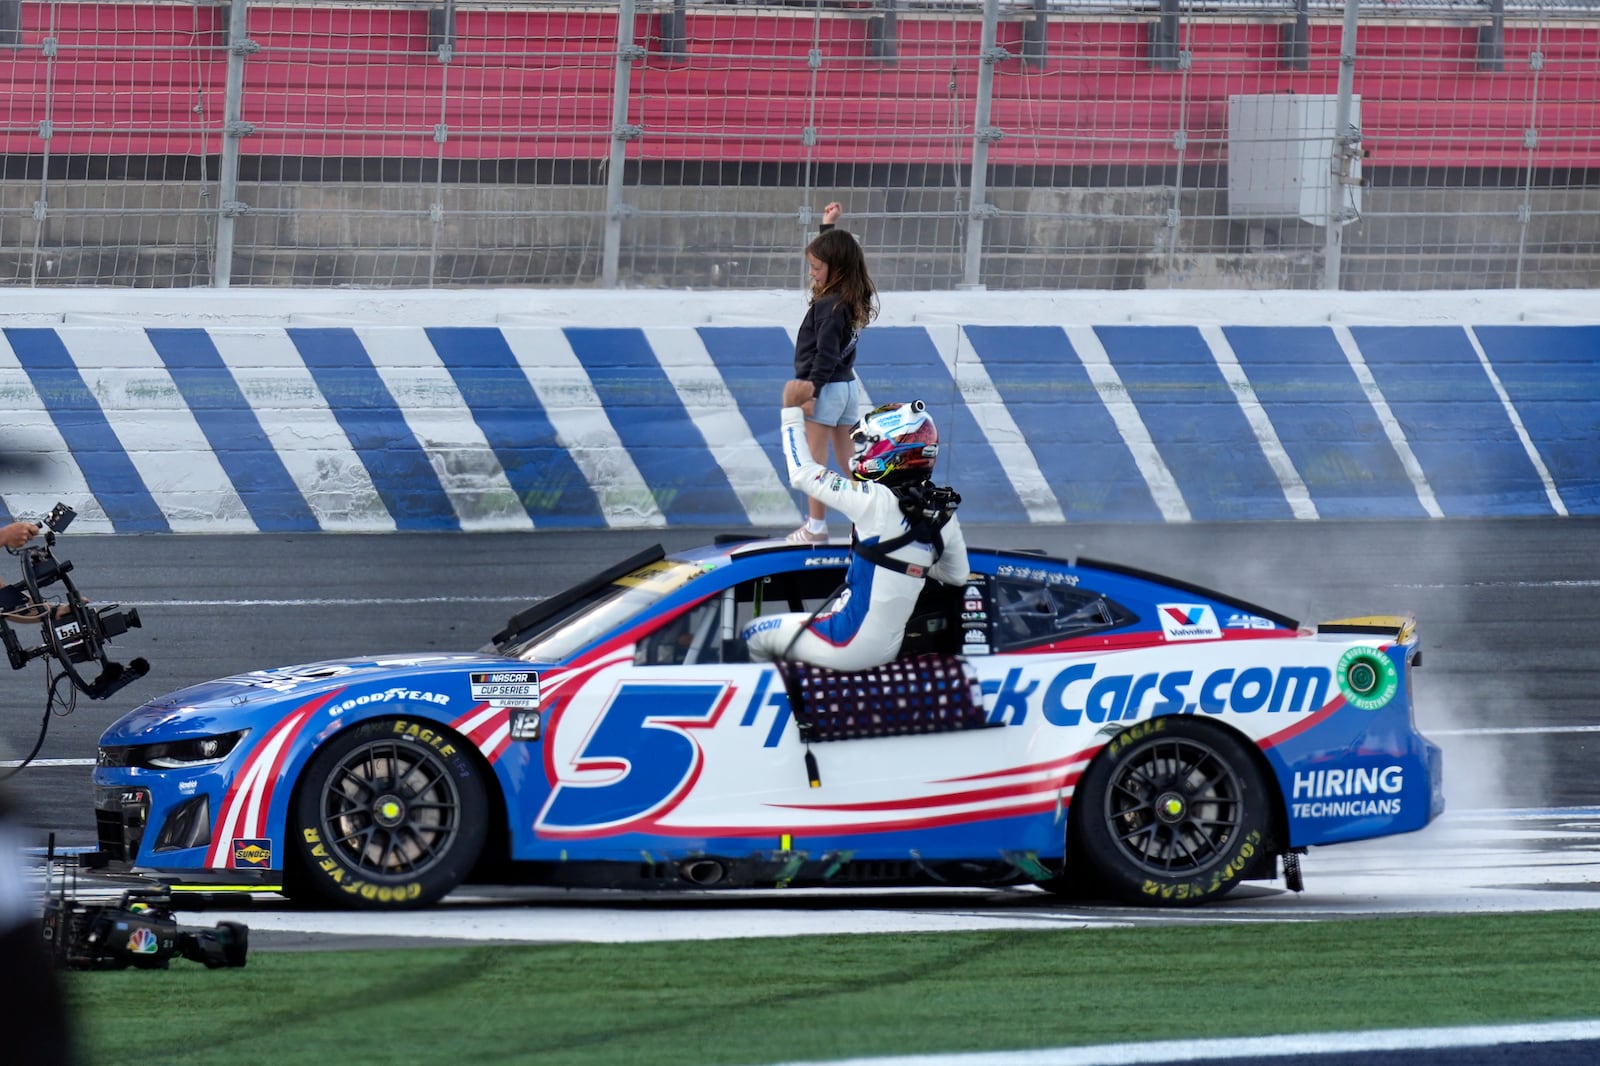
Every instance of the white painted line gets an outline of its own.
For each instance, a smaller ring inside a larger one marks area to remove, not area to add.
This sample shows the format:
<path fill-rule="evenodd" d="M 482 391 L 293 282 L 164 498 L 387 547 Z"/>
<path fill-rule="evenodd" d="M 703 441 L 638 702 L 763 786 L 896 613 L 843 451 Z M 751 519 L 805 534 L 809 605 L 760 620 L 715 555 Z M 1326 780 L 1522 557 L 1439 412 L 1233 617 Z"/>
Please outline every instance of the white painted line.
<path fill-rule="evenodd" d="M 1464 331 L 1484 371 L 1501 402 L 1525 451 L 1536 470 L 1556 514 L 1566 517 L 1569 513 L 1550 474 L 1508 394 L 1493 368 L 1473 328 L 1469 325 Z"/>
<path fill-rule="evenodd" d="M 7 472 L 0 494 L 13 517 L 23 518 L 46 515 L 57 500 L 68 502 L 79 511 L 78 530 L 109 533 L 113 526 L 88 488 L 87 481 L 4 333 L 0 331 L 0 403 L 5 404 L 4 433 L 0 445 L 8 450 L 8 457 L 17 460 Z"/>
<path fill-rule="evenodd" d="M 29 768 L 72 767 L 94 766 L 97 759 L 35 759 L 27 764 Z M 22 765 L 21 760 L 2 760 L 0 764 L 0 768 L 16 768 Z"/>
<path fill-rule="evenodd" d="M 1567 580 L 1523 581 L 1508 580 L 1504 581 L 1467 581 L 1447 583 L 1398 583 L 1391 586 L 1395 588 L 1425 589 L 1496 588 L 1530 589 L 1547 588 L 1581 588 L 1600 587 L 1600 579 L 1571 579 Z"/>
<path fill-rule="evenodd" d="M 397 528 L 368 472 L 289 335 L 281 329 L 230 329 L 208 331 L 219 356 L 254 414 L 273 449 L 309 507 L 320 530 L 349 532 L 392 532 Z"/>
<path fill-rule="evenodd" d="M 525 596 L 442 596 L 420 597 L 327 597 L 282 599 L 262 598 L 198 599 L 178 599 L 130 601 L 128 605 L 141 607 L 238 606 L 266 607 L 381 606 L 432 604 L 536 603 L 546 597 Z"/>
<path fill-rule="evenodd" d="M 106 329 L 58 330 L 58 337 L 111 430 L 173 532 L 256 532 L 258 528 L 185 399 L 144 330 Z"/>
<path fill-rule="evenodd" d="M 1060 523 L 1067 519 L 1023 434 L 1006 407 L 986 370 L 960 327 L 931 325 L 925 331 L 950 374 L 960 398 L 965 404 L 999 460 L 1001 468 L 1011 483 L 1031 522 Z"/>
<path fill-rule="evenodd" d="M 1565 725 L 1561 726 L 1490 727 L 1433 730 L 1427 730 L 1424 734 L 1430 737 L 1470 736 L 1493 736 L 1547 734 L 1593 733 L 1600 732 L 1600 725 Z"/>
<path fill-rule="evenodd" d="M 584 367 L 562 329 L 503 327 L 502 337 L 529 381 L 557 435 L 556 445 L 566 450 L 596 496 L 607 525 L 613 528 L 663 527 L 667 523 L 650 488 L 621 441 Z M 621 418 L 630 414 L 625 408 L 615 411 Z"/>
<path fill-rule="evenodd" d="M 535 526 L 454 379 L 421 327 L 394 327 L 356 328 L 356 336 L 373 361 L 373 368 L 393 398 L 402 417 L 431 466 L 463 530 L 526 531 Z"/>
<path fill-rule="evenodd" d="M 1419 500 L 1430 517 L 1444 517 L 1443 512 L 1427 479 L 1398 422 L 1370 371 L 1348 327 L 1337 325 L 1332 327 L 1333 333 L 1352 368 L 1402 465 L 1412 482 Z"/>
<path fill-rule="evenodd" d="M 1165 522 L 1189 522 L 1192 516 L 1175 478 L 1157 449 L 1137 408 L 1111 362 L 1108 353 L 1091 326 L 1064 327 L 1068 338 L 1152 493 L 1153 498 Z"/>
<path fill-rule="evenodd" d="M 1216 325 L 1199 326 L 1199 333 L 1208 346 L 1217 365 L 1254 433 L 1263 454 L 1277 478 L 1294 518 L 1302 520 L 1317 520 L 1319 516 L 1309 491 L 1287 453 L 1268 415 L 1255 394 L 1253 386 L 1226 338 L 1221 327 Z"/>
<path fill-rule="evenodd" d="M 659 364 L 746 512 L 748 522 L 754 526 L 787 525 L 801 520 L 795 496 L 761 449 L 743 444 L 759 436 L 747 422 L 695 330 L 645 328 L 645 337 Z M 776 426 L 779 418 L 776 388 L 770 424 Z"/>
<path fill-rule="evenodd" d="M 778 1066 L 939 1066 L 1128 1066 L 1132 1064 L 1231 1059 L 1237 1057 L 1300 1058 L 1314 1055 L 1478 1047 L 1600 1039 L 1600 1021 L 1590 1020 L 1448 1028 L 1311 1033 L 1203 1040 L 1174 1040 L 1004 1052 L 985 1052 L 792 1061 Z"/>

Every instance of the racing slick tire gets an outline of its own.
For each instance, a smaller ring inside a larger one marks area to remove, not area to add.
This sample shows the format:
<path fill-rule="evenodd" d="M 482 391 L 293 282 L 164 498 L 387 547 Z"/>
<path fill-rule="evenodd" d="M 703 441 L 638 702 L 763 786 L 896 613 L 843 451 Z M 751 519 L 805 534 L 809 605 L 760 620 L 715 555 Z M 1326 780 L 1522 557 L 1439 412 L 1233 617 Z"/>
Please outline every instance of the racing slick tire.
<path fill-rule="evenodd" d="M 458 886 L 474 867 L 483 848 L 488 824 L 488 799 L 479 771 L 453 734 L 406 719 L 381 719 L 363 723 L 335 735 L 312 757 L 301 776 L 290 810 L 290 835 L 295 860 L 284 888 L 296 900 L 309 896 L 326 903 L 354 909 L 403 909 L 430 905 Z"/>
<path fill-rule="evenodd" d="M 1222 898 L 1265 858 L 1272 807 L 1266 783 L 1247 744 L 1231 732 L 1201 720 L 1164 715 L 1125 729 L 1114 736 L 1085 772 L 1074 794 L 1069 821 L 1069 856 L 1078 855 L 1099 889 L 1123 902 L 1153 906 L 1188 906 Z"/>

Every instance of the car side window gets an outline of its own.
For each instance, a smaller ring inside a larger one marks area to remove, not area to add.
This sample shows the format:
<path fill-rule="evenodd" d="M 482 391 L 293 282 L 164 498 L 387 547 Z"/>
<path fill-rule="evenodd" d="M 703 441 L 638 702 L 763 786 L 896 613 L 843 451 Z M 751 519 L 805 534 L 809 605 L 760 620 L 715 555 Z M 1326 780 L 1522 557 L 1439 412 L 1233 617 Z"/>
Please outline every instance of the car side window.
<path fill-rule="evenodd" d="M 1097 592 L 1080 587 L 1008 577 L 996 577 L 991 582 L 996 618 L 995 639 L 998 649 L 1009 649 L 1051 642 L 1096 631 L 1117 628 L 1137 619 L 1132 612 Z"/>
<path fill-rule="evenodd" d="M 786 612 L 812 612 L 824 607 L 842 587 L 844 570 L 837 567 L 823 567 L 777 574 L 740 583 L 732 589 L 734 623 L 728 634 L 737 635 L 754 617 Z M 634 650 L 634 665 L 644 666 L 704 664 L 723 661 L 724 649 L 723 615 L 725 590 L 688 610 L 639 640 Z"/>
<path fill-rule="evenodd" d="M 844 569 L 836 567 L 820 568 L 776 574 L 743 583 L 738 586 L 736 631 L 741 631 L 753 618 L 788 612 L 813 612 L 825 607 L 842 588 L 844 580 Z"/>
<path fill-rule="evenodd" d="M 721 643 L 718 625 L 721 597 L 715 596 L 680 615 L 640 640 L 635 647 L 634 662 L 638 666 L 681 665 L 721 661 Z"/>

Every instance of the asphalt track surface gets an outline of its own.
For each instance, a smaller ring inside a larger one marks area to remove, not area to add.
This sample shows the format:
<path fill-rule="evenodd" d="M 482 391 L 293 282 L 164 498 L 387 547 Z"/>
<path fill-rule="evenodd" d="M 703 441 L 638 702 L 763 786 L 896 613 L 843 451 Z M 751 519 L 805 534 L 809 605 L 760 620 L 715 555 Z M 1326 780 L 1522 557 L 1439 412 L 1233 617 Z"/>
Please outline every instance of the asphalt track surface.
<path fill-rule="evenodd" d="M 1592 750 L 1600 740 L 1600 569 L 1595 560 L 1600 518 L 1041 526 L 967 526 L 970 543 L 1107 559 L 1218 589 L 1308 622 L 1363 614 L 1409 612 L 1417 616 L 1424 657 L 1416 697 L 1417 725 L 1444 748 L 1448 813 L 1422 834 L 1313 851 L 1305 861 L 1306 892 L 1296 895 L 1275 884 L 1249 884 L 1217 905 L 1179 913 L 1064 904 L 1036 892 L 582 894 L 520 889 L 466 888 L 427 913 L 395 918 L 294 911 L 271 896 L 203 918 L 237 917 L 251 924 L 253 947 L 374 946 L 412 942 L 673 939 L 853 931 L 1018 927 L 1064 928 L 1135 924 L 1328 919 L 1358 915 L 1600 907 L 1600 785 Z M 143 624 L 115 644 L 122 658 L 147 657 L 151 674 L 103 703 L 80 700 L 71 715 L 53 718 L 35 762 L 10 781 L 31 824 L 66 850 L 95 842 L 88 769 L 102 729 L 137 703 L 190 683 L 245 670 L 366 653 L 477 649 L 515 611 L 656 542 L 670 549 L 706 543 L 717 529 L 651 531 L 346 535 L 63 535 L 56 546 L 81 590 L 97 603 L 138 607 Z M 34 746 L 44 707 L 42 667 L 6 671 L 0 668 L 0 749 L 13 761 Z M 1600 1062 L 1600 1041 L 1545 1042 L 1531 1059 L 1505 1058 L 1513 1046 L 1452 1050 L 1441 1062 Z M 1428 1054 L 1372 1050 L 1359 1062 L 1416 1061 Z M 1193 1052 L 1176 1058 L 1104 1061 L 1204 1061 Z M 1317 1054 L 1307 1062 L 1358 1061 Z"/>

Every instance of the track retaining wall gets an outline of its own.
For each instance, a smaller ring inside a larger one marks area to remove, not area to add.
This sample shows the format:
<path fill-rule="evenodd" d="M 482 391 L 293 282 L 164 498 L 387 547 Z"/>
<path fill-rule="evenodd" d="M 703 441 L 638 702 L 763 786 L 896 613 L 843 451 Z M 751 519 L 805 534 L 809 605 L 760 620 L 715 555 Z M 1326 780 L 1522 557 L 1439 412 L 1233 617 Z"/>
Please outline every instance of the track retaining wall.
<path fill-rule="evenodd" d="M 777 450 L 777 400 L 805 303 L 799 294 L 607 293 L 130 293 L 18 292 L 0 314 L 0 519 L 41 515 L 59 498 L 77 507 L 84 532 L 479 530 L 677 526 L 784 529 L 799 519 Z M 1348 294 L 885 294 L 885 314 L 861 338 L 860 373 L 871 402 L 922 397 L 935 413 L 946 446 L 939 477 L 959 487 L 968 521 L 1061 523 L 1600 514 L 1600 303 L 1587 293 Z"/>

